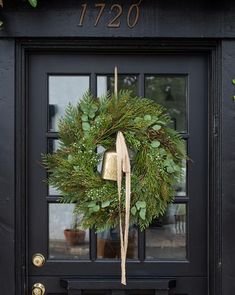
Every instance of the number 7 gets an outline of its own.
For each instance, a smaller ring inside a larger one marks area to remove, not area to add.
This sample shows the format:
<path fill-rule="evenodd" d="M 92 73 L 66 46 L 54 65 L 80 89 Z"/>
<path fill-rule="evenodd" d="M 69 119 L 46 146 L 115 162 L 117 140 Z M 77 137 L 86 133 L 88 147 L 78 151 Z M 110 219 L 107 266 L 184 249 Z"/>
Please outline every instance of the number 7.
<path fill-rule="evenodd" d="M 94 7 L 98 8 L 99 6 L 100 9 L 95 22 L 94 26 L 96 27 L 97 26 L 103 12 L 105 8 L 105 5 L 107 4 L 103 3 L 99 3 L 94 5 L 96 6 Z"/>

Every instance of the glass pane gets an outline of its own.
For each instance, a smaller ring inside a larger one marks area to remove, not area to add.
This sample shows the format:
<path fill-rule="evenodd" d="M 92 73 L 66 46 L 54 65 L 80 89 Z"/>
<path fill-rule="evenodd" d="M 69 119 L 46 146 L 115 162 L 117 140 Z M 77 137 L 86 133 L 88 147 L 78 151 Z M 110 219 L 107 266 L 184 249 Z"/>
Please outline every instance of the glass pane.
<path fill-rule="evenodd" d="M 120 229 L 116 228 L 115 229 L 107 230 L 103 232 L 97 234 L 97 258 L 100 259 L 120 259 L 120 237 L 119 230 Z M 137 259 L 138 257 L 138 232 L 136 227 L 132 226 L 129 230 L 129 238 L 128 243 L 127 258 L 130 259 Z"/>
<path fill-rule="evenodd" d="M 52 154 L 57 151 L 57 150 L 59 147 L 60 141 L 57 139 L 48 139 L 48 153 Z"/>
<path fill-rule="evenodd" d="M 59 147 L 60 141 L 57 139 L 48 139 L 48 153 L 53 154 Z M 61 192 L 54 187 L 50 185 L 49 184 L 48 190 L 49 196 L 60 196 L 61 194 Z"/>
<path fill-rule="evenodd" d="M 118 75 L 118 89 L 128 90 L 132 91 L 133 95 L 138 95 L 138 77 L 135 75 L 127 75 L 122 74 Z M 97 77 L 97 97 L 101 97 L 101 96 L 106 94 L 109 90 L 112 94 L 114 91 L 114 76 L 112 75 L 100 75 L 98 76 Z"/>
<path fill-rule="evenodd" d="M 159 260 L 163 259 L 168 260 L 186 260 L 186 232 L 187 228 L 186 223 L 187 220 L 186 215 L 186 204 L 181 203 L 179 204 L 173 204 L 169 205 L 165 215 L 163 217 L 156 219 L 146 231 L 146 259 L 151 260 Z"/>
<path fill-rule="evenodd" d="M 73 213 L 75 205 L 73 204 L 49 204 L 49 259 L 89 259 L 89 230 L 84 230 L 79 226 L 80 216 Z"/>
<path fill-rule="evenodd" d="M 178 182 L 176 187 L 175 189 L 176 193 L 176 197 L 179 196 L 177 197 L 182 197 L 186 196 L 187 177 L 187 169 L 186 160 L 183 160 L 182 176 L 180 181 Z"/>
<path fill-rule="evenodd" d="M 187 77 L 185 76 L 149 75 L 145 77 L 145 96 L 156 101 L 158 103 L 166 107 L 167 110 L 172 119 L 171 127 L 172 127 L 179 131 L 183 132 L 187 132 Z"/>
<path fill-rule="evenodd" d="M 49 131 L 58 131 L 58 121 L 60 117 L 64 115 L 65 110 L 69 102 L 73 105 L 76 105 L 79 100 L 87 90 L 89 90 L 90 79 L 89 76 L 50 76 L 49 79 L 49 125 L 48 127 Z"/>
<path fill-rule="evenodd" d="M 187 162 L 188 161 L 184 160 L 183 161 L 182 176 L 180 180 L 175 188 L 176 192 L 176 196 L 181 197 L 183 197 L 187 195 Z M 187 141 L 185 141 L 185 151 L 187 155 Z"/>

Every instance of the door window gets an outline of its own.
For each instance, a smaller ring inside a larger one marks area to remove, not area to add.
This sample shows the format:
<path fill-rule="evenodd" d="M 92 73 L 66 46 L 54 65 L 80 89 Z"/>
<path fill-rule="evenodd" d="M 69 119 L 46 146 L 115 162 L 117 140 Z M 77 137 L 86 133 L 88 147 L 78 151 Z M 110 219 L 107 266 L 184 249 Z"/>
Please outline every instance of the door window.
<path fill-rule="evenodd" d="M 61 117 L 65 114 L 65 110 L 69 102 L 75 106 L 79 100 L 83 95 L 87 91 L 90 89 L 90 77 L 83 75 L 79 76 L 67 75 L 50 75 L 48 83 L 49 95 L 49 105 L 48 109 L 49 111 L 48 116 L 49 120 L 48 125 L 48 130 L 56 132 L 58 131 L 58 124 Z"/>
<path fill-rule="evenodd" d="M 91 254 L 96 252 L 95 259 L 104 259 L 113 260 L 120 259 L 120 240 L 118 227 L 95 235 L 94 231 L 84 230 L 80 225 L 81 216 L 73 214 L 74 204 L 65 204 L 49 203 L 49 259 L 76 259 L 87 260 L 92 259 Z M 177 197 L 184 197 L 187 201 L 186 184 L 187 167 L 185 162 L 182 179 L 176 188 L 176 197 L 175 204 L 169 205 L 165 215 L 153 221 L 149 228 L 142 234 L 135 225 L 132 225 L 129 231 L 129 246 L 127 255 L 127 259 L 138 260 L 141 252 L 146 254 L 141 259 L 152 260 L 187 260 L 187 203 L 178 202 Z M 170 127 L 174 128 L 181 132 L 182 136 L 187 132 L 187 75 L 148 75 L 144 74 L 144 90 L 145 96 L 164 106 L 171 117 Z M 83 94 L 90 90 L 90 76 L 54 75 L 49 77 L 48 81 L 49 95 L 49 104 L 48 108 L 49 124 L 48 152 L 53 152 L 59 147 L 59 141 L 57 137 L 58 126 L 60 118 L 64 115 L 65 110 L 69 103 L 76 105 Z M 133 95 L 140 95 L 139 74 L 125 74 L 121 73 L 118 78 L 118 83 L 119 89 L 132 91 Z M 101 97 L 109 91 L 110 94 L 114 92 L 114 76 L 110 74 L 103 75 L 97 74 L 96 83 L 97 97 Z M 55 197 L 61 193 L 49 185 L 49 196 Z M 95 243 L 90 243 L 90 235 L 95 236 Z M 54 135 L 54 139 L 50 139 L 50 131 Z"/>

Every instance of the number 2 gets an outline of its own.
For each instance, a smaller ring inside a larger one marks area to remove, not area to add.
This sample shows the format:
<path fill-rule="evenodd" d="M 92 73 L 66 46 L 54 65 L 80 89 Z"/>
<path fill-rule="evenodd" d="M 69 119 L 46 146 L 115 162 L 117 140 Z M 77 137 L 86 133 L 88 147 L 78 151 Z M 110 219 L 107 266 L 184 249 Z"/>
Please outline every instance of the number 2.
<path fill-rule="evenodd" d="M 110 21 L 108 22 L 107 27 L 112 28 L 119 28 L 121 23 L 121 22 L 120 18 L 123 13 L 123 7 L 119 4 L 114 3 L 111 7 L 109 11 L 109 12 L 114 14 L 114 15 Z M 126 19 L 127 24 L 129 28 L 134 28 L 138 22 L 139 21 L 140 11 L 139 5 L 141 1 L 137 4 L 133 4 L 129 7 Z M 94 27 L 96 27 L 99 23 L 101 17 L 104 12 L 106 5 L 105 3 L 95 3 L 94 7 L 99 9 L 97 16 L 95 20 Z M 78 26 L 83 26 L 88 7 L 88 3 L 84 3 L 81 5 L 82 9 Z"/>
<path fill-rule="evenodd" d="M 121 5 L 117 4 L 113 4 L 111 7 L 111 12 L 115 10 L 117 11 L 117 13 L 115 17 L 108 23 L 107 27 L 116 28 L 120 27 L 120 19 L 119 19 L 123 11 L 123 9 Z"/>

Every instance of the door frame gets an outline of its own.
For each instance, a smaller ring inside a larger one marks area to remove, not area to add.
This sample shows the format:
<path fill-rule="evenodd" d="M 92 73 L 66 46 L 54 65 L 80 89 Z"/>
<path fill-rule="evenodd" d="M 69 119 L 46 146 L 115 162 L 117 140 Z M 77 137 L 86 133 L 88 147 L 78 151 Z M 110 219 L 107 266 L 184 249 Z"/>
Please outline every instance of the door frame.
<path fill-rule="evenodd" d="M 208 137 L 208 226 L 208 248 L 207 252 L 208 266 L 208 294 L 213 295 L 217 295 L 221 294 L 221 281 L 222 277 L 221 270 L 221 260 L 222 234 L 221 230 L 222 208 L 221 202 L 222 196 L 221 189 L 222 185 L 221 174 L 222 163 L 221 162 L 221 127 L 222 107 L 220 76 L 221 70 L 220 58 L 221 48 L 220 43 L 213 40 L 209 41 L 191 40 L 142 39 L 125 39 L 121 38 L 111 39 L 80 39 L 78 38 L 73 40 L 69 39 L 41 39 L 19 40 L 16 47 L 16 77 L 15 108 L 16 122 L 15 129 L 16 151 L 16 233 L 16 284 L 19 294 L 27 294 L 28 276 L 28 259 L 27 255 L 28 251 L 27 219 L 28 215 L 27 208 L 28 203 L 27 196 L 27 137 L 27 117 L 28 85 L 27 81 L 28 69 L 28 58 L 32 52 L 48 52 L 52 51 L 65 52 L 89 52 L 130 53 L 159 53 L 181 55 L 186 53 L 201 54 L 207 55 L 208 59 Z"/>

